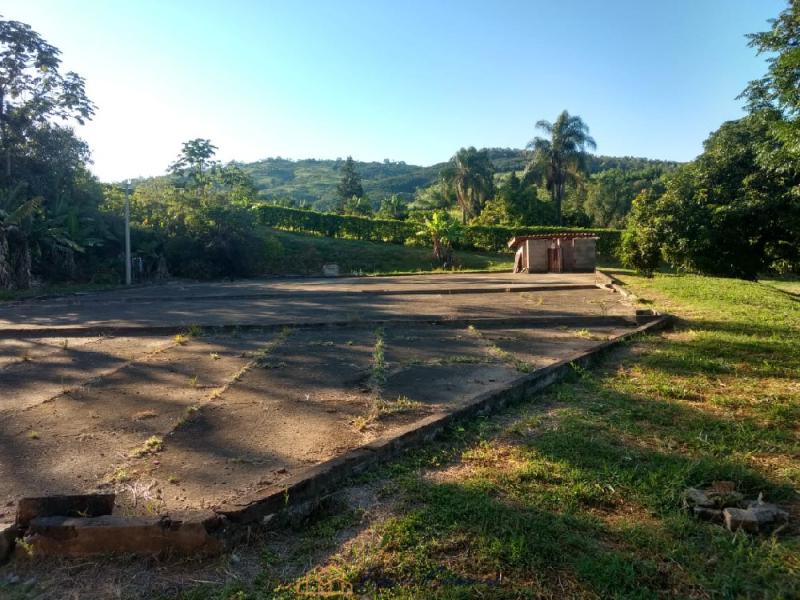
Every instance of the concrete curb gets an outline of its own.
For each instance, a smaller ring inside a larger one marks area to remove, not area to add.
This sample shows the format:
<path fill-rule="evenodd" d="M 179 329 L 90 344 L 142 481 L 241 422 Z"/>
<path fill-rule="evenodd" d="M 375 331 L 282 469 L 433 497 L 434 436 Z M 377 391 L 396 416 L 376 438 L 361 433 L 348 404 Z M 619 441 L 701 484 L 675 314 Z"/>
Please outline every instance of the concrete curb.
<path fill-rule="evenodd" d="M 626 289 L 624 283 L 615 277 L 599 269 L 595 272 L 602 281 L 602 283 L 598 282 L 597 286 L 603 289 L 611 290 L 620 294 L 633 302 L 637 301 L 638 297 Z"/>
<path fill-rule="evenodd" d="M 452 411 L 435 413 L 396 432 L 313 467 L 295 476 L 283 485 L 267 492 L 241 498 L 233 507 L 213 512 L 192 513 L 179 520 L 164 516 L 157 519 L 93 516 L 77 518 L 26 513 L 29 524 L 27 530 L 15 529 L 4 532 L 6 539 L 3 548 L 10 552 L 14 539 L 27 534 L 30 548 L 41 556 L 82 556 L 100 554 L 190 555 L 222 552 L 225 543 L 237 539 L 243 531 L 280 521 L 281 516 L 304 515 L 310 513 L 348 479 L 409 449 L 437 438 L 453 423 L 497 411 L 511 404 L 520 402 L 550 385 L 564 379 L 578 368 L 586 368 L 611 349 L 638 335 L 659 331 L 672 324 L 670 315 L 661 315 L 645 324 L 592 348 L 512 381 L 507 387 L 478 396 L 467 405 Z M 0 562 L 7 557 L 0 554 Z"/>
<path fill-rule="evenodd" d="M 543 327 L 563 325 L 577 327 L 604 326 L 629 326 L 635 324 L 635 320 L 626 316 L 558 315 L 550 317 L 460 318 L 455 319 L 439 318 L 355 320 L 341 320 L 306 322 L 299 322 L 290 321 L 266 324 L 250 323 L 230 325 L 210 325 L 196 324 L 157 326 L 144 325 L 140 326 L 84 326 L 0 328 L 0 339 L 11 338 L 68 337 L 79 337 L 105 335 L 129 336 L 160 335 L 172 335 L 185 332 L 190 328 L 198 328 L 203 334 L 220 334 L 247 331 L 275 331 L 287 327 L 298 329 L 319 329 L 334 328 L 349 329 L 371 328 L 396 324 L 406 326 L 419 326 L 434 325 L 446 327 L 465 327 L 472 324 L 488 328 L 510 326 Z"/>
<path fill-rule="evenodd" d="M 378 296 L 399 296 L 475 294 L 512 293 L 581 290 L 596 289 L 594 284 L 563 284 L 515 285 L 492 287 L 426 288 L 412 290 L 408 289 L 395 290 L 386 288 L 336 291 L 319 291 L 289 290 L 278 292 L 221 295 L 217 294 L 177 297 L 134 296 L 113 298 L 109 299 L 77 296 L 48 298 L 44 300 L 61 300 L 59 306 L 89 305 L 94 303 L 113 304 L 181 303 L 254 300 L 285 298 L 295 298 L 351 296 L 373 295 Z M 27 301 L 18 301 L 17 306 Z"/>

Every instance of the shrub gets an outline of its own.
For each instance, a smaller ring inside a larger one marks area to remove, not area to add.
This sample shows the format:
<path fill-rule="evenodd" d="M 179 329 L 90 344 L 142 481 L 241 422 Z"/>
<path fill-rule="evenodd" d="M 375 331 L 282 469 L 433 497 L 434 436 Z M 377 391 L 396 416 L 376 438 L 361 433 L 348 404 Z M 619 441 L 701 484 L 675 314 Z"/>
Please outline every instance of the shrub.
<path fill-rule="evenodd" d="M 414 222 L 340 215 L 258 203 L 253 209 L 260 224 L 277 229 L 309 233 L 330 237 L 368 241 L 378 241 L 402 244 L 414 245 L 419 224 Z M 508 252 L 507 242 L 514 236 L 569 230 L 590 232 L 598 235 L 598 253 L 607 256 L 615 256 L 620 242 L 620 230 L 548 226 L 532 226 L 514 227 L 473 225 L 464 228 L 457 244 L 453 245 L 458 249 L 475 250 L 494 252 Z"/>

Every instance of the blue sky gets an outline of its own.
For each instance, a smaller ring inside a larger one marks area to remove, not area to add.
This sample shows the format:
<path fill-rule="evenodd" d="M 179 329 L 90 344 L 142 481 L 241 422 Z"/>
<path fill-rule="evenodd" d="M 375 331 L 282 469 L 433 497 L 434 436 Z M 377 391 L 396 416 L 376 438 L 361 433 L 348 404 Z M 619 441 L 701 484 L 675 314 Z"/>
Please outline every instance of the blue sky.
<path fill-rule="evenodd" d="M 3 18 L 25 21 L 63 52 L 64 66 L 82 74 L 98 110 L 95 120 L 78 131 L 92 146 L 95 171 L 104 181 L 162 173 L 188 138 L 208 137 L 219 147 L 219 158 L 250 161 L 270 156 L 332 158 L 353 155 L 357 160 L 397 160 L 426 165 L 446 160 L 462 145 L 520 147 L 535 135 L 534 123 L 541 118 L 553 120 L 563 108 L 583 117 L 598 143 L 597 153 L 689 161 L 701 151 L 702 141 L 725 120 L 741 116 L 741 102 L 735 99 L 748 81 L 764 73 L 764 60 L 746 46 L 745 33 L 762 30 L 786 6 L 783 0 L 639 0 L 415 1 L 301 1 L 3 0 Z"/>

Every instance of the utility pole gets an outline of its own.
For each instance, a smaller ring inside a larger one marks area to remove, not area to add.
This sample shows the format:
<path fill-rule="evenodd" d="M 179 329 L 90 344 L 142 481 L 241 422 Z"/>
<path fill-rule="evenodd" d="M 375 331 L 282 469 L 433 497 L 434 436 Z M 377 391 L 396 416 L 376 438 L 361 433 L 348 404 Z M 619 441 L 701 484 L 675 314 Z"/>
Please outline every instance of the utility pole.
<path fill-rule="evenodd" d="M 130 185 L 130 178 L 125 183 L 125 281 L 126 285 L 131 285 L 132 281 L 131 268 L 131 255 L 130 232 L 130 205 L 129 201 Z"/>

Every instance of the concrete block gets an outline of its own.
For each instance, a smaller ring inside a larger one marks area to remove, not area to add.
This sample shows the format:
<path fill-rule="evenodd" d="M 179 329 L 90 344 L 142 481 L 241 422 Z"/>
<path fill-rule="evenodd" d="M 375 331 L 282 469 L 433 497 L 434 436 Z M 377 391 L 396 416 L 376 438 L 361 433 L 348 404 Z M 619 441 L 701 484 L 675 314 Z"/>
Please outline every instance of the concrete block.
<path fill-rule="evenodd" d="M 6 562 L 10 556 L 14 548 L 16 539 L 19 535 L 20 529 L 14 524 L 9 523 L 7 524 L 0 524 L 0 565 Z"/>
<path fill-rule="evenodd" d="M 22 528 L 26 528 L 31 520 L 37 517 L 51 517 L 55 516 L 70 517 L 95 517 L 112 514 L 115 500 L 115 493 L 107 493 L 105 494 L 59 495 L 23 498 L 19 501 L 17 510 L 16 523 Z"/>
<path fill-rule="evenodd" d="M 202 521 L 175 521 L 167 519 L 127 518 L 112 516 L 102 516 L 91 518 L 42 517 L 31 520 L 26 540 L 30 543 L 35 556 L 79 557 L 114 554 L 161 555 L 213 555 L 222 551 L 222 542 L 210 535 Z"/>
<path fill-rule="evenodd" d="M 750 504 L 747 509 L 729 508 L 724 509 L 725 526 L 731 531 L 743 530 L 752 533 L 765 533 L 787 523 L 789 516 L 787 512 L 772 504 L 759 501 Z"/>
<path fill-rule="evenodd" d="M 741 530 L 753 533 L 757 533 L 759 529 L 758 519 L 754 513 L 746 509 L 732 508 L 726 508 L 723 512 L 726 527 L 733 532 Z"/>

